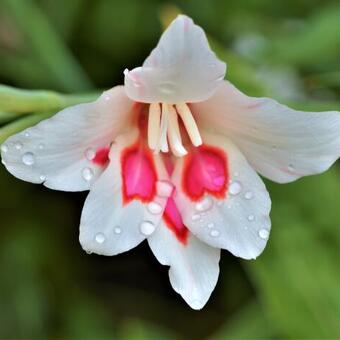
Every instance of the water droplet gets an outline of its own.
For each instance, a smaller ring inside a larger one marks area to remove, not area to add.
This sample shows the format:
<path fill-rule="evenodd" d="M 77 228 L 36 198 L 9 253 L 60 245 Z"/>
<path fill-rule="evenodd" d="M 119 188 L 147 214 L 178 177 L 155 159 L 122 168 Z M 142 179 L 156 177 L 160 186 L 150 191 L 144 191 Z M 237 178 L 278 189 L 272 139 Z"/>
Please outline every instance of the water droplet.
<path fill-rule="evenodd" d="M 163 209 L 161 205 L 156 202 L 150 202 L 147 207 L 148 211 L 152 214 L 155 214 L 156 215 L 161 213 Z"/>
<path fill-rule="evenodd" d="M 86 253 L 89 255 L 93 254 L 92 253 L 92 251 L 86 250 Z"/>
<path fill-rule="evenodd" d="M 242 190 L 242 185 L 239 181 L 235 181 L 231 183 L 229 187 L 229 193 L 232 195 L 238 195 Z"/>
<path fill-rule="evenodd" d="M 145 221 L 140 224 L 140 229 L 141 233 L 147 236 L 151 235 L 155 230 L 155 227 L 153 223 L 148 221 Z"/>
<path fill-rule="evenodd" d="M 92 179 L 94 174 L 93 173 L 92 169 L 91 169 L 87 167 L 83 169 L 82 172 L 82 178 L 83 176 L 84 180 L 89 181 Z"/>
<path fill-rule="evenodd" d="M 224 184 L 225 182 L 225 176 L 218 176 L 214 178 L 213 179 L 213 184 L 217 186 L 220 186 Z"/>
<path fill-rule="evenodd" d="M 104 97 L 105 101 L 109 101 L 110 100 L 110 96 L 107 95 Z"/>
<path fill-rule="evenodd" d="M 30 134 L 27 130 L 24 134 L 25 137 L 30 137 Z"/>
<path fill-rule="evenodd" d="M 90 161 L 94 159 L 96 155 L 96 153 L 94 149 L 93 148 L 89 148 L 85 151 L 85 155 L 86 159 Z"/>
<path fill-rule="evenodd" d="M 170 197 L 173 191 L 173 186 L 170 182 L 166 181 L 157 181 L 156 184 L 156 188 L 158 196 L 163 197 Z"/>
<path fill-rule="evenodd" d="M 95 236 L 95 241 L 100 244 L 104 243 L 106 239 L 105 235 L 102 233 L 97 233 Z"/>
<path fill-rule="evenodd" d="M 34 164 L 35 160 L 34 154 L 31 152 L 26 152 L 22 157 L 22 161 L 25 165 L 30 166 L 32 166 Z"/>
<path fill-rule="evenodd" d="M 214 237 L 218 237 L 220 234 L 219 230 L 215 229 L 212 229 L 210 232 L 210 236 Z"/>
<path fill-rule="evenodd" d="M 249 215 L 248 218 L 249 221 L 253 221 L 255 218 L 255 216 L 253 215 Z"/>
<path fill-rule="evenodd" d="M 245 198 L 245 199 L 249 200 L 253 198 L 253 193 L 251 191 L 247 191 L 244 196 Z"/>
<path fill-rule="evenodd" d="M 200 201 L 201 202 L 196 203 L 195 207 L 197 211 L 203 212 L 211 209 L 213 205 L 213 201 L 211 197 L 207 196 Z"/>
<path fill-rule="evenodd" d="M 5 153 L 8 152 L 8 146 L 6 144 L 2 144 L 4 145 L 1 145 L 1 151 Z"/>
<path fill-rule="evenodd" d="M 42 181 L 45 181 L 46 180 L 46 176 L 44 175 L 40 175 L 39 179 Z"/>
<path fill-rule="evenodd" d="M 45 145 L 44 147 L 44 144 L 40 143 L 38 146 L 39 151 L 40 150 L 44 149 Z"/>
<path fill-rule="evenodd" d="M 214 227 L 214 223 L 210 223 L 206 226 L 210 229 Z"/>
<path fill-rule="evenodd" d="M 289 164 L 288 167 L 289 172 L 290 171 L 294 171 L 294 165 L 293 164 Z"/>
<path fill-rule="evenodd" d="M 121 234 L 122 231 L 120 227 L 115 227 L 114 232 L 116 234 Z"/>
<path fill-rule="evenodd" d="M 260 238 L 265 239 L 267 239 L 269 236 L 269 231 L 266 229 L 261 229 L 261 231 L 260 229 L 258 233 L 260 237 Z"/>
<path fill-rule="evenodd" d="M 199 220 L 200 219 L 200 215 L 199 214 L 196 214 L 192 215 L 192 220 L 195 221 Z"/>
<path fill-rule="evenodd" d="M 23 145 L 21 142 L 16 142 L 14 145 L 15 149 L 19 150 L 22 149 Z"/>

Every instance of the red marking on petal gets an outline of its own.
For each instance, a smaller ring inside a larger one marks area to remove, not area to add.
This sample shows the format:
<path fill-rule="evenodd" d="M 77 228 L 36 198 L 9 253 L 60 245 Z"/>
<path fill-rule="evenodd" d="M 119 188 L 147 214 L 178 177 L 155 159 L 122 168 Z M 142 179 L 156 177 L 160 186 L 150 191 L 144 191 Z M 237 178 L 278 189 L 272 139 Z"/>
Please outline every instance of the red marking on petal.
<path fill-rule="evenodd" d="M 182 218 L 174 200 L 173 197 L 169 197 L 163 214 L 163 218 L 165 222 L 167 227 L 173 232 L 178 240 L 185 245 L 187 244 L 188 237 L 189 235 L 189 231 L 187 227 L 183 224 Z"/>
<path fill-rule="evenodd" d="M 206 192 L 217 198 L 223 199 L 226 195 L 229 178 L 229 175 L 227 161 L 227 156 L 223 150 L 212 146 L 204 145 L 197 148 L 192 148 L 189 154 L 185 157 L 182 178 L 182 183 L 183 191 L 194 201 L 201 199 Z"/>
<path fill-rule="evenodd" d="M 95 164 L 100 166 L 104 166 L 108 163 L 109 159 L 109 154 L 110 148 L 108 147 L 103 147 L 105 148 L 98 149 L 95 155 L 95 156 L 92 161 Z"/>
<path fill-rule="evenodd" d="M 138 141 L 133 145 L 122 150 L 121 159 L 122 189 L 123 193 L 123 201 L 125 205 L 133 199 L 138 199 L 144 203 L 152 201 L 156 193 L 156 186 L 157 176 L 153 156 L 149 149 Z"/>

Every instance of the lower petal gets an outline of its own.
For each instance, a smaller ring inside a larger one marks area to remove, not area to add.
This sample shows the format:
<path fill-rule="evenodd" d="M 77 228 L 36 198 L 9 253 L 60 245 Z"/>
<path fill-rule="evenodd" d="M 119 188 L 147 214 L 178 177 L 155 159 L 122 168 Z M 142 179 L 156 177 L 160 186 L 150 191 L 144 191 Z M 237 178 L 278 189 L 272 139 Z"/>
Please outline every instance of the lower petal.
<path fill-rule="evenodd" d="M 261 179 L 248 163 L 238 148 L 225 138 L 221 136 L 204 133 L 203 137 L 207 148 L 215 149 L 214 158 L 207 158 L 192 155 L 191 162 L 198 163 L 192 166 L 200 169 L 202 176 L 196 176 L 196 187 L 203 188 L 199 196 L 192 195 L 187 189 L 186 184 L 194 174 L 186 173 L 186 156 L 178 160 L 171 180 L 176 186 L 176 192 L 175 200 L 184 222 L 191 232 L 204 242 L 211 246 L 228 250 L 234 255 L 247 259 L 256 258 L 265 248 L 269 235 L 271 225 L 269 217 L 271 202 L 267 191 Z M 224 178 L 219 172 L 224 168 L 218 167 L 225 162 Z M 216 183 L 214 188 L 211 183 Z M 220 157 L 220 163 L 216 160 Z M 228 177 L 228 183 L 224 182 Z M 200 152 L 198 148 L 195 152 Z"/>
<path fill-rule="evenodd" d="M 128 250 L 136 246 L 155 231 L 161 219 L 166 202 L 168 197 L 159 191 L 163 182 L 168 179 L 166 171 L 159 160 L 149 155 L 149 151 L 144 148 L 142 144 L 135 144 L 139 134 L 135 131 L 125 135 L 118 136 L 110 152 L 110 163 L 104 172 L 94 184 L 86 200 L 81 219 L 80 232 L 80 242 L 84 250 L 103 255 L 114 255 Z M 135 167 L 134 172 L 130 172 L 131 161 Z M 138 152 L 134 152 L 135 145 L 139 145 Z M 142 186 L 143 183 L 151 183 L 151 186 Z M 144 178 L 150 175 L 154 177 Z"/>
<path fill-rule="evenodd" d="M 188 237 L 187 244 L 180 243 L 175 235 L 163 222 L 152 235 L 148 239 L 149 245 L 155 256 L 161 264 L 170 266 L 169 273 L 170 282 L 174 290 L 181 295 L 186 302 L 194 309 L 201 309 L 205 305 L 217 283 L 219 272 L 220 249 L 213 248 L 203 243 L 190 233 Z"/>

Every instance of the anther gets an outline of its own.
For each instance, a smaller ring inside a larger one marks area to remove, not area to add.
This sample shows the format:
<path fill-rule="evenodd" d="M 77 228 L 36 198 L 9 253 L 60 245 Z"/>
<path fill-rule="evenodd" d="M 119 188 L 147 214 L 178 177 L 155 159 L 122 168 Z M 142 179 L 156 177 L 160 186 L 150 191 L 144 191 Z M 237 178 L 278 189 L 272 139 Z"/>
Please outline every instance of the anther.
<path fill-rule="evenodd" d="M 160 126 L 161 112 L 161 108 L 159 104 L 157 103 L 151 103 L 149 107 L 148 128 L 148 143 L 149 147 L 151 150 L 155 150 L 158 144 L 160 136 Z"/>
<path fill-rule="evenodd" d="M 173 106 L 169 106 L 169 120 L 168 137 L 171 150 L 174 154 L 175 156 L 180 157 L 181 157 L 187 154 L 187 152 L 182 143 L 179 126 L 178 121 L 177 113 L 174 107 Z"/>
<path fill-rule="evenodd" d="M 177 111 L 181 118 L 188 133 L 190 139 L 193 145 L 197 147 L 201 145 L 202 144 L 202 140 L 196 123 L 188 106 L 184 103 L 179 103 L 181 104 L 176 104 L 176 107 Z"/>

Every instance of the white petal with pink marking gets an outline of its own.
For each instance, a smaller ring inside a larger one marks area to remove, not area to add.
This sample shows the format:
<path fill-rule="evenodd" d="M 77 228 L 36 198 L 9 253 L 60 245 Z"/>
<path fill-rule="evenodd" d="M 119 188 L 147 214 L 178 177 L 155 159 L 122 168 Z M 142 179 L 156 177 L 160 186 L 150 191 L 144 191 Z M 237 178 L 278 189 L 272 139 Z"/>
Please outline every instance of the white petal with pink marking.
<path fill-rule="evenodd" d="M 129 72 L 125 71 L 125 86 L 127 95 L 135 101 L 149 103 L 156 102 L 173 103 L 202 101 L 212 96 L 224 78 L 226 70 L 226 64 L 220 61 L 211 50 L 204 32 L 201 28 L 193 23 L 192 19 L 183 15 L 179 15 L 171 24 L 163 34 L 157 46 L 145 61 L 142 67 L 136 68 Z"/>
<path fill-rule="evenodd" d="M 205 305 L 217 283 L 219 272 L 220 249 L 213 248 L 203 243 L 190 233 L 186 244 L 181 243 L 175 236 L 173 232 L 163 222 L 152 235 L 148 238 L 148 242 L 155 256 L 161 264 L 170 266 L 169 273 L 170 282 L 174 290 L 181 295 L 191 308 L 196 309 L 201 309 Z"/>
<path fill-rule="evenodd" d="M 79 239 L 84 250 L 102 255 L 115 255 L 128 250 L 136 246 L 155 231 L 161 219 L 167 197 L 164 193 L 161 185 L 163 180 L 167 180 L 167 174 L 161 163 L 157 157 L 155 157 L 155 167 L 157 168 L 158 182 L 156 182 L 157 194 L 151 202 L 144 203 L 136 198 L 128 202 L 124 202 L 123 182 L 122 171 L 122 152 L 136 141 L 137 132 L 133 130 L 132 132 L 127 134 L 118 136 L 110 152 L 110 163 L 98 180 L 94 184 L 86 200 L 82 213 Z M 130 183 L 137 185 L 143 185 L 142 174 L 139 175 L 139 165 L 135 163 L 133 172 L 127 176 L 136 176 L 131 179 Z"/>
<path fill-rule="evenodd" d="M 274 181 L 281 183 L 291 182 L 303 176 L 317 174 L 326 170 L 340 157 L 340 112 L 333 111 L 325 112 L 308 112 L 296 111 L 267 98 L 254 98 L 246 96 L 229 83 L 224 81 L 224 85 L 219 88 L 215 95 L 205 102 L 195 104 L 191 107 L 201 125 L 228 136 L 242 151 L 251 165 L 262 175 Z"/>
<path fill-rule="evenodd" d="M 9 172 L 20 179 L 34 183 L 42 183 L 49 188 L 68 191 L 76 191 L 87 190 L 103 171 L 103 166 L 95 162 L 96 157 L 104 148 L 108 148 L 118 132 L 119 132 L 130 122 L 129 117 L 133 103 L 125 94 L 123 87 L 117 87 L 105 92 L 95 102 L 77 105 L 63 110 L 51 118 L 43 121 L 36 125 L 7 139 L 3 145 L 1 154 L 3 162 Z"/>
<path fill-rule="evenodd" d="M 268 239 L 271 226 L 269 215 L 271 204 L 269 195 L 262 180 L 247 162 L 242 154 L 235 145 L 222 136 L 204 133 L 202 137 L 206 144 L 216 146 L 226 154 L 228 165 L 229 180 L 227 193 L 225 198 L 217 198 L 207 193 L 198 201 L 194 201 L 183 189 L 183 175 L 184 158 L 177 161 L 172 179 L 177 188 L 175 199 L 177 205 L 181 213 L 184 222 L 191 232 L 204 242 L 211 246 L 228 250 L 234 255 L 247 259 L 254 259 L 262 252 L 266 245 Z M 215 164 L 200 164 L 207 170 Z M 202 171 L 209 177 L 211 173 Z M 216 184 L 220 181 L 218 174 Z"/>

